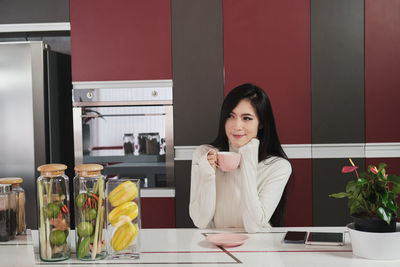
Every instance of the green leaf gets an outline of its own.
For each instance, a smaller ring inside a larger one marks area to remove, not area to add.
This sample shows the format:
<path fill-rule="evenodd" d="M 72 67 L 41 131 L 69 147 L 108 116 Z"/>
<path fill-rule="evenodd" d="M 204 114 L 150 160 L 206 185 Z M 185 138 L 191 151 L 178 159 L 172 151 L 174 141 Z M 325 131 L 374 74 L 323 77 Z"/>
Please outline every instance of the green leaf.
<path fill-rule="evenodd" d="M 348 197 L 349 195 L 348 193 L 344 192 L 339 192 L 341 193 L 330 194 L 329 197 L 340 198 Z"/>
<path fill-rule="evenodd" d="M 384 207 L 388 208 L 389 202 L 389 194 L 388 192 L 384 192 L 381 196 L 382 200 L 381 198 L 381 201 Z M 379 196 L 377 193 L 378 200 L 379 202 Z"/>
<path fill-rule="evenodd" d="M 363 172 L 358 176 L 361 178 L 367 179 L 367 174 L 364 172 Z"/>
<path fill-rule="evenodd" d="M 353 192 L 355 190 L 356 186 L 356 182 L 354 181 L 349 181 L 346 186 L 346 192 Z"/>
<path fill-rule="evenodd" d="M 368 183 L 368 181 L 364 178 L 359 178 L 357 181 L 357 185 L 363 185 Z"/>
<path fill-rule="evenodd" d="M 379 179 L 379 180 L 383 181 L 387 181 L 386 180 L 383 173 L 382 172 L 378 172 L 377 176 Z"/>
<path fill-rule="evenodd" d="M 381 193 L 382 198 L 382 202 L 383 201 L 387 202 L 389 199 L 389 192 L 385 191 Z"/>
<path fill-rule="evenodd" d="M 377 213 L 381 219 L 382 219 L 389 224 L 390 224 L 391 218 L 392 217 L 391 213 L 387 213 L 383 207 L 379 207 L 377 211 Z"/>
<path fill-rule="evenodd" d="M 359 194 L 360 196 L 360 192 L 362 192 L 361 189 L 361 187 L 360 186 L 356 186 L 353 192 L 352 193 L 353 195 L 357 197 Z"/>
<path fill-rule="evenodd" d="M 395 184 L 400 184 L 400 177 L 395 175 L 388 175 L 388 176 L 386 180 Z"/>
<path fill-rule="evenodd" d="M 400 184 L 394 184 L 391 192 L 392 192 L 397 195 L 398 194 L 400 194 Z"/>
<path fill-rule="evenodd" d="M 391 199 L 387 202 L 386 208 L 387 207 L 393 214 L 397 214 L 398 212 L 398 207 L 396 203 Z"/>
<path fill-rule="evenodd" d="M 380 172 L 382 170 L 387 167 L 387 164 L 383 163 L 380 163 L 378 167 L 378 171 Z"/>
<path fill-rule="evenodd" d="M 350 214 L 354 214 L 357 213 L 360 208 L 359 202 L 358 201 L 354 201 L 353 203 L 352 201 L 352 205 L 349 205 L 350 210 Z"/>

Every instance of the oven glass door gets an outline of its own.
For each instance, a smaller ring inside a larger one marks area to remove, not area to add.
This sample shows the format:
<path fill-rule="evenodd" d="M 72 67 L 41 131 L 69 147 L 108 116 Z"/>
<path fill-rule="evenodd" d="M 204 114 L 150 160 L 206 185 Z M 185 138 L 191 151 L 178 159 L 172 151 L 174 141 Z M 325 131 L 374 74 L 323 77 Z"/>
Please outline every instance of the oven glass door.
<path fill-rule="evenodd" d="M 81 127 L 79 136 L 82 141 L 78 143 L 78 158 L 83 163 L 98 163 L 104 165 L 104 173 L 109 178 L 124 178 L 141 179 L 142 187 L 166 187 L 174 186 L 173 175 L 173 167 L 172 106 L 132 106 L 98 107 L 94 106 L 82 107 L 74 107 L 74 115 L 81 117 L 76 128 Z"/>

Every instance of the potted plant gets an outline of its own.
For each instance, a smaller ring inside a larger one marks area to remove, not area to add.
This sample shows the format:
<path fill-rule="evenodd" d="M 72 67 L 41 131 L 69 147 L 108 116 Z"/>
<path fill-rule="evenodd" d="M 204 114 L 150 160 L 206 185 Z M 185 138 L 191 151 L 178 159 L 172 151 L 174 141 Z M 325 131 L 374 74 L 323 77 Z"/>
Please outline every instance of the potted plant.
<path fill-rule="evenodd" d="M 330 197 L 339 198 L 347 197 L 350 213 L 355 219 L 355 224 L 354 228 L 357 230 L 371 232 L 392 232 L 396 231 L 396 222 L 399 208 L 395 200 L 400 192 L 400 177 L 392 174 L 387 174 L 385 169 L 387 165 L 381 162 L 378 167 L 369 165 L 366 171 L 359 174 L 355 165 L 351 159 L 349 159 L 352 166 L 344 166 L 341 173 L 346 173 L 355 172 L 357 178 L 348 182 L 346 188 L 346 192 L 342 192 L 329 195 Z"/>

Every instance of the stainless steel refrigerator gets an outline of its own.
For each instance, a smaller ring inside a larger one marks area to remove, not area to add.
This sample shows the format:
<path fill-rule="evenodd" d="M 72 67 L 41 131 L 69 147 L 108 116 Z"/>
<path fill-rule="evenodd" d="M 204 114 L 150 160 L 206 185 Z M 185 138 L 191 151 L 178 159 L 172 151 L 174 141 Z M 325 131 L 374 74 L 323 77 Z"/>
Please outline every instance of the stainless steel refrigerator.
<path fill-rule="evenodd" d="M 38 166 L 48 163 L 63 163 L 68 165 L 68 174 L 71 180 L 73 173 L 73 159 L 72 92 L 70 56 L 52 51 L 42 41 L 31 41 L 29 42 L 0 42 L 0 177 L 20 177 L 24 179 L 22 186 L 26 193 L 26 215 L 28 228 L 37 228 L 36 206 L 36 192 L 35 181 L 39 174 L 36 170 Z"/>

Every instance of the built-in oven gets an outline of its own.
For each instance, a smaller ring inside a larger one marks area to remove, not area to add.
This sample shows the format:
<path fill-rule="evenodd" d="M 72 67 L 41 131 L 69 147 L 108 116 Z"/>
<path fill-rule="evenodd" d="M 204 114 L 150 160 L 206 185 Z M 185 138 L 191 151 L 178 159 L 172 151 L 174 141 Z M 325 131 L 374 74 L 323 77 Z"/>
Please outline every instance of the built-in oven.
<path fill-rule="evenodd" d="M 86 163 L 97 163 L 104 165 L 104 173 L 109 178 L 125 178 L 140 179 L 143 187 L 174 187 L 174 167 L 173 116 L 172 81 L 167 80 L 159 81 L 126 81 L 104 82 L 81 82 L 73 83 L 73 105 L 75 164 Z"/>

